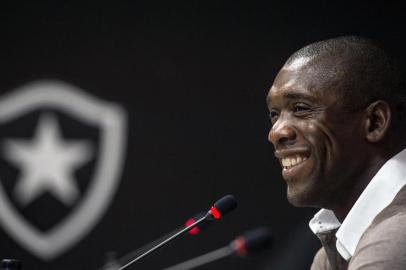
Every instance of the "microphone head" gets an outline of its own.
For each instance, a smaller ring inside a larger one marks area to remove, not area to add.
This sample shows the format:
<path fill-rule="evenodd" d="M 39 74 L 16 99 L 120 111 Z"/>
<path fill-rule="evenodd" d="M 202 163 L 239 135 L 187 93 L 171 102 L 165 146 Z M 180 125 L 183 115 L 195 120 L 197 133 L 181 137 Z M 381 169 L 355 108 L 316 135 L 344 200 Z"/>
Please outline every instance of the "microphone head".
<path fill-rule="evenodd" d="M 224 215 L 230 212 L 236 208 L 237 207 L 237 203 L 233 195 L 226 195 L 220 199 L 212 206 L 210 210 L 212 215 L 215 219 L 219 219 Z"/>
<path fill-rule="evenodd" d="M 236 254 L 242 257 L 246 256 L 253 253 L 258 252 L 265 249 L 270 247 L 272 242 L 271 233 L 269 229 L 265 227 L 260 227 L 249 231 L 238 237 L 233 241 L 231 242 L 231 246 L 234 250 Z"/>

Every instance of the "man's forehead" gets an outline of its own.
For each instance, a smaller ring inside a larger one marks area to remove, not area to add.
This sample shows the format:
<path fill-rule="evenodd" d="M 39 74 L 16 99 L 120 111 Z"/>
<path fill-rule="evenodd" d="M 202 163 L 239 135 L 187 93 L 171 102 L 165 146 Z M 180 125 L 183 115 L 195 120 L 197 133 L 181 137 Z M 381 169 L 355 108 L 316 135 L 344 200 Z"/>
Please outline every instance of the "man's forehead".
<path fill-rule="evenodd" d="M 309 62 L 314 58 L 305 56 L 303 57 L 299 57 L 287 62 L 281 69 L 276 77 L 272 87 L 274 91 L 280 88 L 288 88 L 295 84 L 297 84 L 297 80 L 301 80 L 303 76 L 308 76 L 307 73 L 311 72 L 312 66 Z"/>
<path fill-rule="evenodd" d="M 329 70 L 333 68 L 329 60 L 323 59 L 318 59 L 314 57 L 310 57 L 302 56 L 304 57 L 299 57 L 287 62 L 278 73 L 267 97 L 267 103 L 271 104 L 272 100 L 278 97 L 297 99 L 307 99 L 309 100 L 314 99 L 318 96 L 327 94 L 324 92 L 330 90 L 330 93 L 336 92 L 338 89 L 333 89 L 329 86 L 338 78 L 337 74 L 334 75 L 335 71 Z"/>
<path fill-rule="evenodd" d="M 279 72 L 274 81 L 268 94 L 267 98 L 267 102 L 271 102 L 272 96 L 283 94 L 284 96 L 288 94 L 288 92 L 292 92 L 292 88 L 299 90 L 301 90 L 296 88 L 300 88 L 303 83 L 305 75 L 306 76 L 305 72 L 305 67 L 311 59 L 310 57 L 299 57 L 285 64 Z"/>

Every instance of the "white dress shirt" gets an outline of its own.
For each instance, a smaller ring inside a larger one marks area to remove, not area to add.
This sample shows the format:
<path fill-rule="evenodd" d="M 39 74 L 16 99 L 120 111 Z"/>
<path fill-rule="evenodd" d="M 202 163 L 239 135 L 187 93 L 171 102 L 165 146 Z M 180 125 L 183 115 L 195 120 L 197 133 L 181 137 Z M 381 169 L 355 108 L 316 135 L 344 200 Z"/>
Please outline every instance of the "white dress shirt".
<path fill-rule="evenodd" d="M 361 237 L 377 215 L 386 207 L 389 205 L 400 190 L 406 183 L 406 148 L 385 163 L 382 167 L 372 179 L 355 203 L 341 225 L 338 220 L 331 210 L 323 209 L 318 212 L 310 222 L 309 225 L 313 233 L 317 234 L 330 231 L 339 228 L 336 235 L 337 240 L 336 245 L 337 250 L 344 259 L 348 261 L 354 254 L 356 248 Z"/>

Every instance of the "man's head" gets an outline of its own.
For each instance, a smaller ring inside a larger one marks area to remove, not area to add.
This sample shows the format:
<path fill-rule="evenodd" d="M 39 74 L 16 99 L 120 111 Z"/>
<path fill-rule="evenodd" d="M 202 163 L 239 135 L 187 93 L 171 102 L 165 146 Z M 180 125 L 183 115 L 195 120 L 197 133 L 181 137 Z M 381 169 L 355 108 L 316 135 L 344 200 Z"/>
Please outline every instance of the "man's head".
<path fill-rule="evenodd" d="M 332 207 L 346 199 L 347 194 L 365 184 L 388 157 L 398 151 L 406 133 L 404 111 L 406 107 L 406 93 L 398 71 L 388 55 L 378 46 L 369 40 L 357 37 L 341 37 L 311 44 L 294 53 L 287 61 L 276 77 L 267 98 L 272 124 L 269 137 L 275 148 L 275 153 L 283 165 L 282 174 L 288 185 L 288 200 L 298 206 Z"/>

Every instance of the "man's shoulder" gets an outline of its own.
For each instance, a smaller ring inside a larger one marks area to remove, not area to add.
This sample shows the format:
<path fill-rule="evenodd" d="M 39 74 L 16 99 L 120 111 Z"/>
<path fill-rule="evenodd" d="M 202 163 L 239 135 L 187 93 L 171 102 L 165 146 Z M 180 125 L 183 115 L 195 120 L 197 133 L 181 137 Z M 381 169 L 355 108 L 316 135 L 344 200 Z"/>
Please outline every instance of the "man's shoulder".
<path fill-rule="evenodd" d="M 390 204 L 385 208 L 377 215 L 368 229 L 370 230 L 377 226 L 381 227 L 383 224 L 392 223 L 405 220 L 406 210 L 406 184 L 398 193 Z"/>
<path fill-rule="evenodd" d="M 377 241 L 390 240 L 394 238 L 401 240 L 400 239 L 406 240 L 406 229 L 405 231 L 406 221 L 406 211 L 399 211 L 383 212 L 375 218 L 373 222 L 365 232 L 361 238 L 357 248 L 363 243 L 368 243 L 372 241 Z M 404 243 L 406 247 L 406 241 Z"/>
<path fill-rule="evenodd" d="M 367 242 L 387 239 L 389 237 L 406 237 L 406 230 L 404 230 L 406 223 L 406 184 L 398 193 L 391 203 L 378 214 L 374 219 L 371 224 L 364 233 L 361 238 L 357 248 L 363 243 L 367 243 Z"/>
<path fill-rule="evenodd" d="M 406 230 L 404 229 L 406 225 L 406 195 L 406 189 L 395 198 L 393 202 L 378 215 L 362 236 L 358 244 L 349 266 L 349 269 L 406 269 Z"/>

